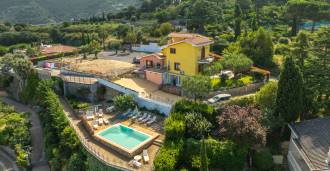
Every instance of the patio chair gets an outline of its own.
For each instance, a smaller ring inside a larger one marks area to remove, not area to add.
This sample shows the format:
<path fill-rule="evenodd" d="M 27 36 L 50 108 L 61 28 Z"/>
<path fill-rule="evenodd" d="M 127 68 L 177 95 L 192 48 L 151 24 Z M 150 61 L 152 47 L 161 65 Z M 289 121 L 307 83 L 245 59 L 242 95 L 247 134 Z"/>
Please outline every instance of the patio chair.
<path fill-rule="evenodd" d="M 149 162 L 149 157 L 148 152 L 145 148 L 145 151 L 144 149 L 142 154 L 144 162 L 147 163 Z"/>
<path fill-rule="evenodd" d="M 106 112 L 110 113 L 114 111 L 113 110 L 116 108 L 113 106 L 109 106 L 111 107 L 106 108 Z"/>
<path fill-rule="evenodd" d="M 143 120 L 147 117 L 148 117 L 148 114 L 146 113 L 144 113 L 143 116 L 137 119 L 138 121 L 139 122 Z"/>
<path fill-rule="evenodd" d="M 109 121 L 107 119 L 103 119 L 104 124 L 107 125 L 109 124 Z"/>
<path fill-rule="evenodd" d="M 157 120 L 157 116 L 153 116 L 148 122 L 146 122 L 147 125 L 151 125 L 152 124 Z"/>
<path fill-rule="evenodd" d="M 97 121 L 93 121 L 93 129 L 97 130 L 98 128 L 98 122 Z"/>
<path fill-rule="evenodd" d="M 99 118 L 98 121 L 98 123 L 101 127 L 103 124 L 103 118 Z"/>
<path fill-rule="evenodd" d="M 133 160 L 129 162 L 129 164 L 131 167 L 140 168 L 142 165 L 143 164 L 135 160 Z"/>
<path fill-rule="evenodd" d="M 131 119 L 135 120 L 136 119 L 141 116 L 141 112 L 138 112 L 137 114 L 131 117 Z"/>
<path fill-rule="evenodd" d="M 151 119 L 151 115 L 149 113 L 148 116 L 139 122 L 144 123 L 150 120 Z"/>
<path fill-rule="evenodd" d="M 86 119 L 89 120 L 93 120 L 94 119 L 94 115 L 86 115 Z"/>
<path fill-rule="evenodd" d="M 132 110 L 130 109 L 129 109 L 124 113 L 121 115 L 125 117 L 130 114 L 131 114 Z"/>

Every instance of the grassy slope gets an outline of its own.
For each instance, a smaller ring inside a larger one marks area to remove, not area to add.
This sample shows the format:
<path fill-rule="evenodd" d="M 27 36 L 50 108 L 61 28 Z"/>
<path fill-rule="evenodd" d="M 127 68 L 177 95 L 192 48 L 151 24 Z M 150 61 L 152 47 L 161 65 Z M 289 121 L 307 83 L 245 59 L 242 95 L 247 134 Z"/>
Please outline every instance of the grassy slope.
<path fill-rule="evenodd" d="M 116 12 L 121 9 L 130 5 L 135 6 L 139 5 L 141 2 L 141 0 L 27 0 L 0 0 L 0 20 L 5 20 L 22 23 L 25 22 L 35 24 L 48 22 L 53 20 L 58 21 L 64 21 L 69 20 L 74 17 L 84 17 L 102 13 L 104 11 L 109 12 L 111 11 Z"/>

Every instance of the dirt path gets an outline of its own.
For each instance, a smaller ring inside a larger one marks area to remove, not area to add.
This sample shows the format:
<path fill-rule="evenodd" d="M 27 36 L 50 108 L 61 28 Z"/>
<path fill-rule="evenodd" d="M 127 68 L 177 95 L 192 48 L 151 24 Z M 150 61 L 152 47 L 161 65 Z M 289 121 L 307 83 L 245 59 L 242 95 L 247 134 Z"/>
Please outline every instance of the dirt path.
<path fill-rule="evenodd" d="M 37 113 L 27 106 L 8 98 L 9 97 L 3 96 L 1 98 L 2 103 L 3 102 L 14 106 L 16 111 L 19 112 L 28 112 L 32 114 L 29 117 L 30 120 L 32 124 L 32 126 L 30 129 L 31 134 L 32 138 L 32 152 L 31 156 L 32 160 L 32 171 L 50 171 L 50 169 L 47 160 L 45 159 L 45 155 L 43 151 L 43 135 L 41 125 L 41 123 L 37 114 Z M 3 93 L 0 94 L 3 95 Z"/>

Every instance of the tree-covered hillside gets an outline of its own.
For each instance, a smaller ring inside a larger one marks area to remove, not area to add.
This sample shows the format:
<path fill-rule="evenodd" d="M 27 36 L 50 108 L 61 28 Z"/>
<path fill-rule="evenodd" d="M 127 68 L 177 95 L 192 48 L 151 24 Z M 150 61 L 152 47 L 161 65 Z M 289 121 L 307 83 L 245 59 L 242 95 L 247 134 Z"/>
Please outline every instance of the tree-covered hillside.
<path fill-rule="evenodd" d="M 18 23 L 26 23 L 37 24 L 53 22 L 67 21 L 73 18 L 87 17 L 99 14 L 103 12 L 116 12 L 128 6 L 139 6 L 142 2 L 139 0 L 28 0 L 0 0 L 0 20 L 13 22 Z"/>

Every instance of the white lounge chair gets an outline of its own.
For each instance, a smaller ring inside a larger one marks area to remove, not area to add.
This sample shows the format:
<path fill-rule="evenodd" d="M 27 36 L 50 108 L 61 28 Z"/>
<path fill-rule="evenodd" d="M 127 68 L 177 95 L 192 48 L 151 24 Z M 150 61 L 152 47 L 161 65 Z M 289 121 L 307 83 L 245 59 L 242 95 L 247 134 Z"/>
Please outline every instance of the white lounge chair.
<path fill-rule="evenodd" d="M 125 117 L 130 114 L 131 114 L 132 110 L 130 109 L 129 109 L 124 113 L 123 112 L 122 116 L 126 116 Z"/>
<path fill-rule="evenodd" d="M 98 123 L 100 126 L 103 125 L 103 118 L 99 118 L 98 121 Z"/>
<path fill-rule="evenodd" d="M 148 115 L 147 113 L 144 113 L 143 116 L 137 119 L 139 122 L 145 119 Z"/>
<path fill-rule="evenodd" d="M 135 160 L 131 160 L 133 161 L 129 162 L 129 164 L 131 167 L 140 168 L 142 165 L 143 164 Z"/>
<path fill-rule="evenodd" d="M 143 153 L 142 154 L 144 162 L 147 163 L 149 162 L 149 158 L 148 151 L 147 150 L 143 150 Z"/>
<path fill-rule="evenodd" d="M 108 107 L 106 110 L 108 113 L 114 112 L 112 111 L 116 108 L 113 106 Z"/>
<path fill-rule="evenodd" d="M 136 119 L 141 116 L 141 112 L 138 112 L 137 114 L 131 117 L 131 119 L 135 120 Z"/>
<path fill-rule="evenodd" d="M 98 122 L 97 121 L 93 121 L 93 129 L 97 130 L 98 128 Z"/>
<path fill-rule="evenodd" d="M 109 121 L 105 119 L 103 119 L 104 124 L 107 125 L 109 124 Z"/>
<path fill-rule="evenodd" d="M 93 120 L 94 119 L 94 115 L 86 115 L 86 119 L 89 120 Z"/>
<path fill-rule="evenodd" d="M 150 118 L 151 120 L 151 115 L 149 114 L 148 113 L 147 117 L 140 121 L 142 123 L 149 121 Z"/>
<path fill-rule="evenodd" d="M 153 116 L 148 122 L 146 122 L 147 125 L 151 125 L 152 124 L 157 120 L 157 116 Z"/>

